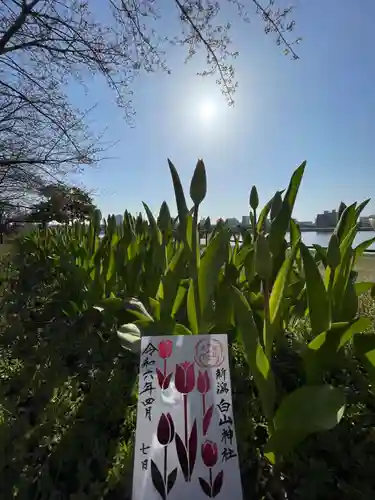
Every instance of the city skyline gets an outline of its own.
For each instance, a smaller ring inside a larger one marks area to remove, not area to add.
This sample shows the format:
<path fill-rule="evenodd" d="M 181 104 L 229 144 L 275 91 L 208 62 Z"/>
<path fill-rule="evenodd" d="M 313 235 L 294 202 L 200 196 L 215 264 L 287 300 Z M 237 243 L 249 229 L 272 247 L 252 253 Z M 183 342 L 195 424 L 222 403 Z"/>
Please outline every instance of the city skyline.
<path fill-rule="evenodd" d="M 199 222 L 203 223 L 209 217 L 211 222 L 211 223 L 215 224 L 218 220 L 231 221 L 235 222 L 239 224 L 246 225 L 246 224 L 250 225 L 250 215 L 244 215 L 240 216 L 240 218 L 232 216 L 230 217 L 219 217 L 215 219 L 211 218 L 210 216 L 205 216 L 199 215 Z M 316 225 L 319 215 L 326 215 L 330 216 L 334 214 L 338 215 L 337 209 L 333 209 L 331 210 L 324 210 L 315 216 L 314 220 L 304 220 L 302 221 L 296 218 L 294 218 L 299 224 L 312 225 Z M 375 218 L 375 214 L 369 214 L 367 215 L 361 215 L 360 221 L 364 222 L 371 218 Z M 115 216 L 117 224 L 122 223 L 123 219 L 123 214 L 109 214 Z M 138 212 L 138 213 L 132 215 L 136 216 L 141 213 L 143 218 L 147 218 L 145 212 Z M 157 218 L 158 213 L 152 214 Z M 177 213 L 173 216 L 171 217 L 177 217 Z"/>

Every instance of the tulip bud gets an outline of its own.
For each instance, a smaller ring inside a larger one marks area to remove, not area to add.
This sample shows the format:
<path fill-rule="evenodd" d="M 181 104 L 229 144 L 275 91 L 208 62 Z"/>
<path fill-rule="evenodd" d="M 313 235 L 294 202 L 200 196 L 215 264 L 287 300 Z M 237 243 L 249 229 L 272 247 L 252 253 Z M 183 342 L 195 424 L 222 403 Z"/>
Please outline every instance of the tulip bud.
<path fill-rule="evenodd" d="M 204 199 L 206 195 L 207 187 L 206 175 L 205 166 L 203 160 L 198 160 L 191 182 L 190 189 L 190 195 L 193 202 L 195 206 L 198 206 Z"/>
<path fill-rule="evenodd" d="M 254 210 L 256 210 L 258 207 L 259 203 L 259 199 L 256 186 L 253 186 L 250 193 L 250 199 L 249 197 L 250 207 Z"/>
<path fill-rule="evenodd" d="M 198 391 L 202 394 L 206 394 L 209 391 L 210 387 L 210 381 L 207 370 L 203 372 L 203 373 L 199 371 L 198 377 L 197 380 L 197 387 Z"/>
<path fill-rule="evenodd" d="M 171 217 L 168 205 L 164 200 L 163 202 L 160 209 L 160 210 L 157 222 L 158 226 L 162 231 L 167 232 L 171 230 Z"/>
<path fill-rule="evenodd" d="M 157 429 L 157 438 L 159 442 L 163 447 L 171 443 L 174 439 L 175 431 L 173 420 L 169 412 L 166 416 L 163 412 L 160 418 Z"/>
<path fill-rule="evenodd" d="M 213 467 L 217 463 L 218 457 L 218 451 L 217 444 L 211 441 L 208 440 L 207 439 L 203 445 L 202 443 L 202 447 L 201 451 L 203 463 L 208 467 Z"/>
<path fill-rule="evenodd" d="M 173 344 L 171 340 L 164 340 L 159 343 L 159 356 L 163 359 L 169 358 L 171 356 L 172 352 Z"/>

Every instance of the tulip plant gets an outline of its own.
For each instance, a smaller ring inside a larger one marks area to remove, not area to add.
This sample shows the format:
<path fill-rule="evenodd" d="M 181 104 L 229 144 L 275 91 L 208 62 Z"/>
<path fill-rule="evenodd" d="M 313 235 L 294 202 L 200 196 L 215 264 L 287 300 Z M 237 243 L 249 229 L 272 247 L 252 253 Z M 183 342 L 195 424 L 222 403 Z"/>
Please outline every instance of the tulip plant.
<path fill-rule="evenodd" d="M 172 373 L 167 374 L 167 358 L 171 357 L 172 351 L 172 342 L 169 340 L 164 340 L 159 345 L 159 355 L 164 361 L 164 369 L 162 373 L 158 367 L 156 370 L 159 385 L 161 389 L 168 389 L 172 375 Z"/>
<path fill-rule="evenodd" d="M 155 488 L 163 499 L 165 500 L 168 494 L 174 486 L 177 476 L 177 467 L 175 468 L 168 474 L 167 469 L 168 446 L 173 442 L 175 435 L 174 421 L 169 413 L 167 415 L 163 414 L 160 417 L 157 429 L 157 437 L 159 444 L 163 447 L 164 453 L 164 459 L 163 474 L 161 474 L 155 462 L 151 459 L 151 477 Z"/>
<path fill-rule="evenodd" d="M 312 251 L 302 243 L 300 229 L 292 213 L 305 168 L 305 161 L 296 169 L 285 191 L 279 191 L 260 209 L 257 188 L 251 188 L 249 204 L 251 229 L 242 231 L 241 239 L 220 223 L 206 238 L 206 244 L 202 249 L 199 223 L 199 208 L 206 195 L 207 183 L 204 163 L 199 159 L 190 184 L 191 208 L 188 204 L 176 167 L 169 161 L 177 208 L 177 219 L 172 219 L 168 205 L 164 202 L 156 219 L 145 202 L 146 219 L 125 213 L 123 224 L 117 227 L 114 217 L 106 218 L 104 238 L 99 238 L 101 214 L 97 212 L 88 225 L 75 224 L 71 226 L 34 233 L 24 239 L 21 245 L 21 258 L 30 264 L 41 262 L 51 268 L 64 285 L 50 300 L 62 307 L 70 321 L 80 320 L 85 324 L 101 321 L 109 331 L 116 331 L 122 347 L 138 353 L 141 335 L 228 333 L 230 342 L 242 343 L 267 424 L 269 438 L 263 453 L 275 466 L 309 434 L 331 429 L 341 420 L 345 407 L 345 394 L 341 387 L 329 385 L 326 381 L 332 370 L 341 363 L 343 353 L 350 343 L 357 358 L 362 358 L 372 377 L 375 373 L 374 336 L 365 333 L 371 321 L 358 313 L 358 296 L 373 288 L 373 283 L 355 281 L 355 264 L 374 238 L 354 247 L 360 215 L 368 202 L 340 207 L 340 217 L 327 249 L 315 245 Z M 289 325 L 303 320 L 308 326 L 305 338 L 295 339 L 294 348 L 301 358 L 305 371 L 305 383 L 290 393 L 279 391 L 273 369 L 273 359 L 285 344 Z M 202 395 L 202 410 L 209 424 L 210 417 L 204 401 L 210 383 L 203 371 L 195 379 L 194 366 L 188 360 L 176 367 L 175 379 L 176 389 L 183 394 L 185 405 L 194 384 Z M 215 445 L 207 441 L 202 449 L 202 458 L 209 470 L 208 478 L 201 478 L 201 487 L 210 496 L 220 488 L 220 471 L 214 480 L 211 475 L 215 462 Z M 157 372 L 159 387 L 167 388 L 172 377 L 167 367 L 172 345 L 167 340 L 158 347 L 165 366 Z M 159 425 L 158 440 L 167 447 L 174 429 L 172 420 L 166 414 Z M 185 428 L 183 439 L 176 435 L 181 457 L 185 453 L 191 453 L 190 441 L 194 442 L 194 424 L 192 429 Z M 185 470 L 185 479 L 189 480 L 192 470 Z M 165 470 L 162 479 L 166 485 Z"/>
<path fill-rule="evenodd" d="M 216 443 L 206 440 L 202 445 L 201 456 L 202 454 L 202 460 L 204 464 L 209 470 L 209 481 L 207 481 L 203 478 L 199 476 L 199 481 L 202 489 L 205 494 L 210 498 L 214 498 L 218 495 L 221 489 L 223 481 L 223 470 L 220 471 L 213 481 L 212 468 L 217 464 L 218 458 L 218 448 Z"/>

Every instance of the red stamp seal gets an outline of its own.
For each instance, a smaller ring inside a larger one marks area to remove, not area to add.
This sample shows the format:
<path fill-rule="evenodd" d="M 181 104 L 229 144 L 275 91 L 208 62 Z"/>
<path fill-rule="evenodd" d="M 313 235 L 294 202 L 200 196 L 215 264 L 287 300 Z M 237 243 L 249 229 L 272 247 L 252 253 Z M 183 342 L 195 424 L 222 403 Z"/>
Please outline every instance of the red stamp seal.
<path fill-rule="evenodd" d="M 195 361 L 199 366 L 203 368 L 212 367 L 218 367 L 222 364 L 224 360 L 224 356 L 223 347 L 220 341 L 216 339 L 203 339 L 198 342 L 195 347 Z"/>

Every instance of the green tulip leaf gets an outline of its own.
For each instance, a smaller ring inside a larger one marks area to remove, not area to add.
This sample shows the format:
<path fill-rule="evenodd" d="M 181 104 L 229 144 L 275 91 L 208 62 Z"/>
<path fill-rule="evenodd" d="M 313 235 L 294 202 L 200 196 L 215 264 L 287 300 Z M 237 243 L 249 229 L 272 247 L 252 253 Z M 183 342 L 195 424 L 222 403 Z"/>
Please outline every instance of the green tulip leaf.
<path fill-rule="evenodd" d="M 274 409 L 276 389 L 275 388 L 275 382 L 270 363 L 260 343 L 258 330 L 255 323 L 252 311 L 249 304 L 244 296 L 236 287 L 232 287 L 235 313 L 237 328 L 239 332 L 244 348 L 245 355 L 259 393 L 263 408 L 264 414 L 269 421 L 272 421 Z"/>
<path fill-rule="evenodd" d="M 358 257 L 362 256 L 365 251 L 374 243 L 375 243 L 375 237 L 373 237 L 361 243 L 355 247 L 355 251 L 356 257 Z"/>
<path fill-rule="evenodd" d="M 289 453 L 304 439 L 311 434 L 332 429 L 339 423 L 344 413 L 345 407 L 345 396 L 343 390 L 327 385 L 318 385 L 314 386 L 305 386 L 297 389 L 284 398 L 276 412 L 273 421 L 275 431 L 271 436 L 265 447 L 265 455 L 273 463 L 277 462 L 279 458 L 283 457 Z"/>
<path fill-rule="evenodd" d="M 301 183 L 305 168 L 306 162 L 304 161 L 295 171 L 292 176 L 288 188 L 286 192 L 280 209 L 277 215 L 271 224 L 270 232 L 269 236 L 270 240 L 270 247 L 271 251 L 274 256 L 278 255 L 282 249 L 282 245 L 289 226 L 297 194 Z"/>
<path fill-rule="evenodd" d="M 272 277 L 272 269 L 273 263 L 268 241 L 263 234 L 259 234 L 256 241 L 255 248 L 255 270 L 261 279 L 268 280 Z"/>
<path fill-rule="evenodd" d="M 311 327 L 315 336 L 329 329 L 331 321 L 330 314 L 330 306 L 329 299 L 322 277 L 316 264 L 308 248 L 301 242 L 300 245 L 300 249 L 303 262 L 306 280 L 307 297 Z"/>
<path fill-rule="evenodd" d="M 336 234 L 334 233 L 333 233 L 330 239 L 328 246 L 326 257 L 328 265 L 333 269 L 336 269 L 340 264 L 341 260 L 341 256 L 339 244 L 339 240 Z"/>
<path fill-rule="evenodd" d="M 304 364 L 308 382 L 313 383 L 321 379 L 326 371 L 335 366 L 339 350 L 343 347 L 352 339 L 355 334 L 362 333 L 370 326 L 372 322 L 371 318 L 361 317 L 349 322 L 345 322 L 333 323 L 330 330 L 317 335 L 309 344 L 303 356 Z"/>
<path fill-rule="evenodd" d="M 229 247 L 230 233 L 225 229 L 217 233 L 209 242 L 204 252 L 201 257 L 198 275 L 199 296 L 201 311 L 204 316 L 207 309 L 211 310 L 212 300 L 214 292 L 218 282 L 219 274 L 228 256 L 228 249 Z"/>

